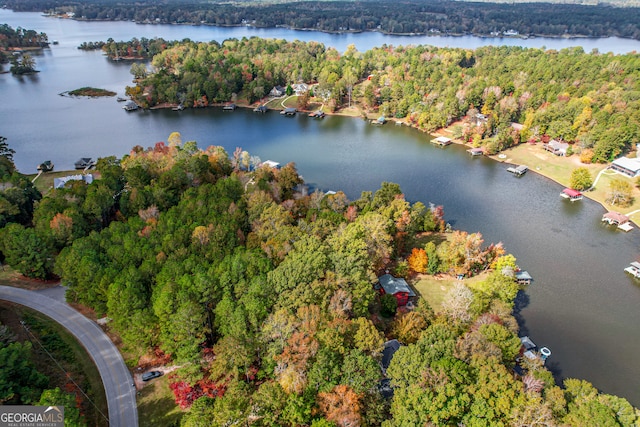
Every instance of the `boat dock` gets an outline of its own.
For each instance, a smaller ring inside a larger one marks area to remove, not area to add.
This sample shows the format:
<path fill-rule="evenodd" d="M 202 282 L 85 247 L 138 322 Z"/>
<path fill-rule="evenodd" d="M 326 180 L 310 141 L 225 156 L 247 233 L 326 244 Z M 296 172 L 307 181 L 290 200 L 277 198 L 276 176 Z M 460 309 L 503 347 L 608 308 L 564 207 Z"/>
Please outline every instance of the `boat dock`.
<path fill-rule="evenodd" d="M 583 198 L 583 194 L 580 191 L 569 188 L 565 188 L 560 194 L 561 197 L 569 200 L 573 202 L 574 201 L 580 200 Z"/>
<path fill-rule="evenodd" d="M 640 279 L 640 262 L 634 262 L 631 262 L 629 266 L 624 269 L 624 271 L 630 274 L 637 279 Z"/>
<path fill-rule="evenodd" d="M 543 347 L 538 350 L 537 346 L 528 336 L 520 337 L 522 347 L 521 351 L 523 356 L 531 360 L 538 358 L 545 362 L 547 358 L 551 356 L 551 351 L 547 347 Z"/>
<path fill-rule="evenodd" d="M 318 110 L 308 114 L 310 115 L 307 116 L 314 118 L 322 118 L 326 115 L 325 114 L 322 110 Z"/>
<path fill-rule="evenodd" d="M 265 105 L 261 105 L 255 108 L 254 108 L 253 112 L 256 112 L 264 114 L 265 113 L 268 111 L 268 107 Z"/>
<path fill-rule="evenodd" d="M 507 168 L 507 171 L 519 177 L 523 175 L 528 171 L 528 167 L 524 165 L 519 165 L 521 166 L 514 166 Z"/>
<path fill-rule="evenodd" d="M 293 107 L 288 107 L 290 108 L 284 108 L 286 109 L 280 112 L 281 115 L 290 116 L 295 116 L 297 112 L 297 109 Z"/>
<path fill-rule="evenodd" d="M 124 110 L 128 112 L 137 110 L 139 107 L 135 102 L 131 101 L 128 101 L 125 106 L 122 107 Z"/>
<path fill-rule="evenodd" d="M 223 105 L 223 110 L 226 111 L 233 111 L 237 108 L 236 105 L 237 104 L 231 103 L 224 106 Z"/>
<path fill-rule="evenodd" d="M 627 232 L 633 229 L 633 225 L 630 222 L 628 217 L 620 213 L 612 211 L 613 212 L 608 212 L 604 214 L 602 218 L 602 222 L 605 222 L 610 225 L 616 225 L 618 229 L 620 229 Z"/>
<path fill-rule="evenodd" d="M 466 150 L 472 157 L 481 156 L 484 154 L 484 150 L 481 148 L 472 148 L 467 150 Z"/>
<path fill-rule="evenodd" d="M 433 143 L 439 146 L 444 147 L 451 144 L 452 142 L 453 141 L 449 138 L 443 136 L 439 136 L 431 141 Z"/>
<path fill-rule="evenodd" d="M 517 271 L 515 274 L 515 278 L 518 284 L 521 285 L 530 285 L 533 280 L 532 276 L 526 271 Z"/>

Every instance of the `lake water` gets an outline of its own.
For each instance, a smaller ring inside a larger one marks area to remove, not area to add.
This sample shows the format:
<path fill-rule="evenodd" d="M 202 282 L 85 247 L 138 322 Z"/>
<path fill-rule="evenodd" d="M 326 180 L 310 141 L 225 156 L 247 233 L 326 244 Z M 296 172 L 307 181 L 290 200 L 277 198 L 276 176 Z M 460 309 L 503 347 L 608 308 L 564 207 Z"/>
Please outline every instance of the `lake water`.
<path fill-rule="evenodd" d="M 469 47 L 490 44 L 491 39 L 432 37 L 391 37 L 374 33 L 338 35 L 283 30 L 173 26 L 148 26 L 122 22 L 89 23 L 46 18 L 34 13 L 19 14 L 0 9 L 0 22 L 44 32 L 61 43 L 35 57 L 40 74 L 18 78 L 7 74 L 0 74 L 0 135 L 6 136 L 11 147 L 16 150 L 15 161 L 20 171 L 31 174 L 42 160 L 53 160 L 57 170 L 70 169 L 78 158 L 126 154 L 134 145 L 151 146 L 158 141 L 164 141 L 173 130 L 182 133 L 183 141 L 196 140 L 200 147 L 223 145 L 230 154 L 238 146 L 262 158 L 285 163 L 293 160 L 308 183 L 323 190 L 344 190 L 350 198 L 357 198 L 361 191 L 375 191 L 383 180 L 399 183 L 409 200 L 444 205 L 446 219 L 459 229 L 482 232 L 487 243 L 501 241 L 535 279 L 525 294 L 520 315 L 523 333 L 529 334 L 536 343 L 550 347 L 553 353 L 548 363 L 558 378 L 575 377 L 586 379 L 605 392 L 627 397 L 634 405 L 640 405 L 640 365 L 636 360 L 640 350 L 640 286 L 622 270 L 639 255 L 640 232 L 623 233 L 605 227 L 599 222 L 604 208 L 588 199 L 573 204 L 558 197 L 562 187 L 532 172 L 518 179 L 505 171 L 505 166 L 485 158 L 471 158 L 459 145 L 440 149 L 429 143 L 426 135 L 410 128 L 390 125 L 372 126 L 360 119 L 333 117 L 317 120 L 301 116 L 286 119 L 273 111 L 263 115 L 242 109 L 227 113 L 219 109 L 125 113 L 114 99 L 83 99 L 58 96 L 61 92 L 88 85 L 109 89 L 123 94 L 125 85 L 131 84 L 130 64 L 110 62 L 98 52 L 82 52 L 75 48 L 83 41 L 161 36 L 167 39 L 219 40 L 254 35 L 292 39 L 317 40 L 343 51 L 352 42 L 362 51 L 376 45 L 422 43 Z M 577 40 L 541 39 L 494 39 L 501 43 L 536 44 L 556 49 L 581 42 L 587 50 L 625 52 L 639 48 L 639 41 L 615 39 Z"/>

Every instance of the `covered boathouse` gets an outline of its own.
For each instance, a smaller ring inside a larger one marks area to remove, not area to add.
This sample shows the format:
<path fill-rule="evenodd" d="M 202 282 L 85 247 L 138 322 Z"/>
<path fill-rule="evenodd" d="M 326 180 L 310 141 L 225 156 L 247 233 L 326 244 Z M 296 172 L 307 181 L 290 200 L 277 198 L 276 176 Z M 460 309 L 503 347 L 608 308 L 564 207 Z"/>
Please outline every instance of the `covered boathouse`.
<path fill-rule="evenodd" d="M 627 216 L 617 212 L 612 211 L 604 214 L 601 221 L 608 223 L 610 225 L 616 225 L 620 229 L 624 231 L 629 231 L 634 228 L 630 223 L 629 219 Z"/>
<path fill-rule="evenodd" d="M 574 189 L 569 188 L 565 188 L 560 194 L 560 196 L 571 201 L 575 201 L 580 200 L 583 198 L 583 194 L 579 191 Z"/>

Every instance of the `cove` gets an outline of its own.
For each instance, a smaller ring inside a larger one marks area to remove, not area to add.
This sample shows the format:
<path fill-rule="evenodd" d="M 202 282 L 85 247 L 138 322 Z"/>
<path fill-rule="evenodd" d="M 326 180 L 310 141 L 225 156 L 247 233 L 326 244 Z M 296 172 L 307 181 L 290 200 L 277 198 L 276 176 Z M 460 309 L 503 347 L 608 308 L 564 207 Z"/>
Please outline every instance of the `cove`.
<path fill-rule="evenodd" d="M 273 112 L 262 115 L 241 109 L 229 113 L 218 109 L 125 113 L 114 98 L 96 99 L 60 97 L 58 93 L 84 86 L 96 86 L 123 94 L 125 85 L 131 84 L 130 64 L 109 62 L 98 52 L 81 52 L 75 48 L 83 41 L 156 36 L 172 39 L 192 31 L 219 31 L 210 27 L 146 26 L 129 23 L 79 22 L 44 18 L 37 14 L 19 14 L 1 10 L 0 21 L 46 32 L 61 43 L 35 56 L 39 75 L 17 78 L 8 74 L 0 74 L 0 132 L 16 151 L 15 160 L 20 171 L 31 174 L 42 160 L 53 160 L 57 170 L 71 169 L 79 157 L 123 156 L 135 145 L 146 147 L 165 140 L 172 131 L 181 132 L 183 141 L 196 140 L 199 146 L 222 145 L 230 154 L 238 146 L 263 159 L 285 163 L 293 160 L 309 185 L 324 190 L 344 190 L 351 199 L 359 197 L 361 191 L 375 191 L 383 181 L 398 182 L 409 200 L 444 205 L 446 219 L 457 229 L 482 232 L 486 243 L 502 241 L 534 279 L 520 304 L 519 317 L 523 334 L 529 334 L 535 342 L 554 351 L 548 363 L 559 379 L 570 377 L 586 379 L 605 392 L 628 398 L 636 406 L 640 405 L 640 364 L 635 360 L 640 351 L 640 309 L 640 287 L 622 271 L 638 254 L 640 235 L 636 230 L 625 234 L 605 227 L 599 222 L 604 208 L 586 199 L 572 204 L 558 197 L 562 187 L 532 172 L 519 179 L 506 172 L 505 166 L 485 158 L 472 158 L 459 145 L 440 149 L 430 144 L 427 135 L 410 128 L 389 124 L 376 128 L 359 119 L 336 117 L 314 120 L 301 116 L 285 118 Z M 321 33 L 295 32 L 280 29 L 291 39 L 302 33 L 310 39 L 324 37 Z M 352 36 L 382 37 L 376 33 L 357 35 L 326 35 L 351 40 Z M 240 36 L 233 32 L 252 29 L 230 29 L 224 38 Z M 402 44 L 393 38 L 382 38 L 386 44 Z"/>

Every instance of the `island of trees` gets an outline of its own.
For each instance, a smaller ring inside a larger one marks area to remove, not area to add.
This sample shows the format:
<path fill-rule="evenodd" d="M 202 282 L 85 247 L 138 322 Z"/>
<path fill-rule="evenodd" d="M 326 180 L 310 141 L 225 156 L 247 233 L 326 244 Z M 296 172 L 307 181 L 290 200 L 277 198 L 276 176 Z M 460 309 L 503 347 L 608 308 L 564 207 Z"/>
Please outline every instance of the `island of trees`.
<path fill-rule="evenodd" d="M 415 46 L 402 47 L 384 46 L 360 53 L 352 45 L 342 54 L 319 43 L 252 38 L 206 43 L 183 41 L 153 57 L 151 73 L 138 69 L 136 85 L 126 89 L 144 108 L 166 103 L 194 107 L 204 107 L 237 99 L 252 103 L 262 100 L 276 85 L 285 87 L 304 82 L 311 86 L 310 94 L 331 111 L 356 103 L 367 113 L 392 117 L 429 133 L 460 121 L 462 126 L 453 126 L 454 136 L 491 154 L 525 141 L 547 142 L 552 138 L 570 143 L 571 153 L 579 153 L 583 162 L 608 162 L 636 145 L 640 132 L 640 87 L 636 75 L 640 60 L 636 54 L 616 55 L 584 52 L 581 48 L 564 49 L 560 51 L 511 47 L 485 47 L 474 50 Z"/>
<path fill-rule="evenodd" d="M 231 26 L 248 25 L 258 27 L 270 27 L 285 26 L 290 28 L 332 32 L 380 31 L 391 34 L 436 34 L 459 35 L 463 34 L 494 35 L 612 37 L 640 38 L 640 10 L 636 7 L 615 7 L 599 5 L 561 4 L 566 2 L 528 3 L 511 2 L 507 4 L 463 2 L 445 0 L 434 2 L 410 1 L 404 2 L 376 1 L 338 1 L 260 2 L 186 1 L 176 0 L 165 2 L 160 6 L 152 0 L 134 1 L 91 0 L 80 2 L 61 0 L 6 0 L 6 6 L 17 11 L 44 11 L 67 18 L 87 20 L 131 20 L 142 23 L 185 24 Z"/>
<path fill-rule="evenodd" d="M 116 93 L 105 89 L 90 87 L 84 87 L 66 92 L 63 94 L 67 94 L 70 96 L 76 96 L 97 97 L 111 97 L 116 95 Z"/>
<path fill-rule="evenodd" d="M 164 363 L 181 367 L 169 375 L 170 388 L 181 411 L 179 425 L 332 426 L 457 425 L 613 425 L 633 426 L 638 413 L 625 399 L 600 393 L 586 381 L 568 378 L 561 389 L 539 359 L 519 358 L 521 346 L 513 310 L 519 287 L 514 278 L 516 260 L 499 244 L 485 245 L 481 234 L 451 230 L 445 223 L 443 208 L 405 200 L 399 185 L 384 182 L 376 192 L 363 192 L 358 200 L 350 200 L 342 193 L 308 192 L 293 163 L 274 168 L 239 148 L 230 156 L 220 147 L 198 148 L 194 141 L 183 142 L 177 132 L 146 150 L 138 145 L 125 158 L 104 157 L 97 162 L 98 179 L 89 185 L 75 180 L 42 196 L 28 179 L 16 172 L 11 159 L 13 153 L 4 138 L 0 142 L 2 182 L 0 193 L 0 252 L 5 263 L 24 275 L 37 278 L 60 277 L 69 288 L 66 298 L 111 319 L 108 328 L 120 338 L 133 366 L 144 354 L 160 355 Z M 388 272 L 418 285 L 420 278 L 438 279 L 447 292 L 440 301 L 424 290 L 410 309 L 398 308 L 396 298 L 376 292 L 377 277 Z M 402 343 L 384 373 L 379 366 L 385 342 L 394 338 Z M 394 396 L 385 398 L 380 392 L 380 380 L 388 379 Z M 25 396 L 25 404 L 36 398 Z"/>

